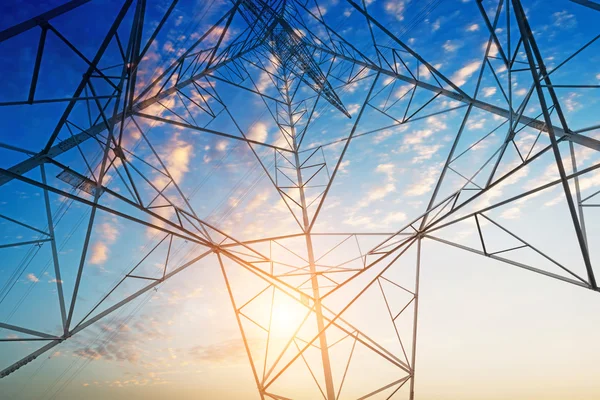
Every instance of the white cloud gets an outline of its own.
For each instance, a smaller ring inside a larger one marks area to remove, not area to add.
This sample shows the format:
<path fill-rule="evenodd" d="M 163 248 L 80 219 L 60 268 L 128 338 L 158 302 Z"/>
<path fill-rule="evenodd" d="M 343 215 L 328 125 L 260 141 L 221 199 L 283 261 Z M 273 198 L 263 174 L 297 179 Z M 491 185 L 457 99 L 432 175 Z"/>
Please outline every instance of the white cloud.
<path fill-rule="evenodd" d="M 251 127 L 249 132 L 246 136 L 248 139 L 257 141 L 258 142 L 266 142 L 268 135 L 267 125 L 265 123 L 261 122 L 257 122 Z"/>
<path fill-rule="evenodd" d="M 573 112 L 579 109 L 581 105 L 576 99 L 581 96 L 574 92 L 570 92 L 564 101 L 565 106 L 568 112 Z"/>
<path fill-rule="evenodd" d="M 268 89 L 275 86 L 271 77 L 271 74 L 274 74 L 278 67 L 278 62 L 275 56 L 271 55 L 269 59 L 270 63 L 265 67 L 265 71 L 262 71 L 256 84 L 256 91 L 263 93 Z"/>
<path fill-rule="evenodd" d="M 561 29 L 571 29 L 577 27 L 577 22 L 574 15 L 569 13 L 565 10 L 553 13 L 552 17 L 553 17 L 554 26 L 555 26 Z"/>
<path fill-rule="evenodd" d="M 107 222 L 105 222 L 100 225 L 99 230 L 102 239 L 107 242 L 111 243 L 115 242 L 118 237 L 119 233 L 115 225 Z"/>
<path fill-rule="evenodd" d="M 498 48 L 494 42 L 492 42 L 490 46 L 490 49 L 488 53 L 488 56 L 492 57 L 496 57 L 498 54 L 499 53 Z M 488 44 L 487 40 L 486 42 L 484 42 L 482 47 L 484 51 L 487 49 Z"/>
<path fill-rule="evenodd" d="M 388 180 L 393 181 L 395 180 L 393 175 L 395 167 L 393 164 L 389 163 L 385 164 L 379 164 L 376 169 L 376 172 L 383 173 L 387 175 Z"/>
<path fill-rule="evenodd" d="M 419 130 L 411 132 L 405 135 L 404 138 L 403 143 L 406 145 L 413 145 L 421 143 L 427 138 L 431 136 L 434 132 L 432 129 L 422 129 L 424 130 Z"/>
<path fill-rule="evenodd" d="M 439 150 L 442 146 L 441 144 L 423 145 L 420 144 L 413 147 L 415 154 L 411 161 L 413 163 L 419 163 L 432 158 Z"/>
<path fill-rule="evenodd" d="M 411 185 L 408 186 L 404 193 L 407 196 L 413 197 L 416 196 L 420 196 L 430 191 L 436 182 L 440 172 L 438 165 L 434 165 L 426 169 L 421 171 L 421 172 Z"/>
<path fill-rule="evenodd" d="M 503 213 L 499 216 L 502 218 L 507 219 L 516 219 L 520 217 L 521 213 L 521 211 L 519 207 L 513 207 L 501 212 Z"/>
<path fill-rule="evenodd" d="M 419 77 L 421 80 L 430 78 L 431 74 L 430 70 L 429 69 L 425 64 L 421 64 L 419 67 L 418 71 L 419 73 Z M 433 65 L 433 69 L 439 70 L 442 66 L 441 62 L 437 64 Z"/>
<path fill-rule="evenodd" d="M 565 197 L 564 193 L 560 193 L 559 195 L 548 201 L 544 203 L 544 206 L 550 207 L 560 203 L 561 201 L 565 199 Z"/>
<path fill-rule="evenodd" d="M 486 87 L 484 88 L 483 89 L 483 94 L 485 98 L 493 96 L 496 92 L 497 91 L 496 87 Z"/>
<path fill-rule="evenodd" d="M 454 73 L 451 80 L 458 86 L 464 85 L 469 78 L 479 69 L 480 65 L 480 61 L 474 61 L 469 63 Z"/>
<path fill-rule="evenodd" d="M 428 126 L 435 131 L 439 131 L 447 129 L 447 126 L 439 117 L 435 116 L 431 116 L 426 119 L 426 121 Z"/>
<path fill-rule="evenodd" d="M 370 190 L 366 198 L 359 202 L 358 207 L 365 207 L 369 206 L 372 202 L 383 199 L 389 194 L 395 191 L 396 187 L 393 183 L 387 183 L 382 186 L 376 187 Z"/>
<path fill-rule="evenodd" d="M 523 88 L 521 89 L 519 89 L 514 92 L 514 94 L 519 96 L 523 96 L 527 93 L 527 89 Z"/>
<path fill-rule="evenodd" d="M 388 163 L 386 164 L 380 164 L 376 167 L 375 172 L 386 175 L 386 181 L 383 185 L 374 187 L 369 190 L 365 198 L 364 198 L 358 203 L 357 207 L 360 208 L 368 207 L 372 203 L 376 201 L 380 200 L 384 198 L 389 194 L 395 191 L 396 187 L 394 183 L 395 179 L 394 177 L 395 167 L 393 164 Z"/>
<path fill-rule="evenodd" d="M 178 134 L 176 133 L 164 148 L 160 158 L 166 166 L 168 171 L 175 182 L 179 184 L 183 178 L 184 174 L 189 171 L 189 164 L 190 160 L 193 155 L 193 145 L 182 140 L 180 140 Z M 162 175 L 157 175 L 152 184 L 157 187 L 160 191 L 170 180 L 166 177 Z"/>
<path fill-rule="evenodd" d="M 466 31 L 470 32 L 474 32 L 479 30 L 479 25 L 475 23 L 476 24 L 472 24 L 468 26 L 467 25 Z"/>
<path fill-rule="evenodd" d="M 31 273 L 30 272 L 27 276 L 27 279 L 31 282 L 35 283 L 39 282 L 39 278 L 37 278 L 35 274 Z"/>
<path fill-rule="evenodd" d="M 119 231 L 117 228 L 116 223 L 104 222 L 98 225 L 96 232 L 99 237 L 97 242 L 92 247 L 92 252 L 89 260 L 90 264 L 99 265 L 103 264 L 108 258 L 109 252 L 109 245 L 113 244 L 117 239 L 119 235 Z"/>
<path fill-rule="evenodd" d="M 386 13 L 394 17 L 399 21 L 404 20 L 404 14 L 406 3 L 404 0 L 390 0 L 385 3 L 385 9 Z"/>
<path fill-rule="evenodd" d="M 218 144 L 215 145 L 215 149 L 222 152 L 226 150 L 228 146 L 228 142 L 224 140 L 222 140 L 216 143 Z"/>
<path fill-rule="evenodd" d="M 321 14 L 323 16 L 326 14 L 327 10 L 325 7 L 317 5 L 311 9 L 311 13 L 315 15 L 318 18 L 320 18 Z M 320 10 L 320 15 L 319 13 Z"/>
<path fill-rule="evenodd" d="M 455 51 L 463 45 L 455 42 L 455 41 L 448 40 L 444 43 L 443 47 L 446 52 L 453 52 Z"/>
<path fill-rule="evenodd" d="M 389 214 L 384 218 L 387 223 L 400 222 L 401 222 L 407 219 L 407 215 L 405 213 L 401 212 L 393 212 Z"/>
<path fill-rule="evenodd" d="M 409 90 L 413 89 L 414 85 L 408 84 L 406 84 L 401 86 L 395 91 L 394 95 L 396 99 L 398 99 L 404 96 Z"/>
<path fill-rule="evenodd" d="M 483 129 L 484 126 L 486 122 L 486 118 L 483 118 L 479 119 L 470 119 L 467 123 L 467 129 L 472 130 L 478 130 Z"/>
<path fill-rule="evenodd" d="M 342 173 L 346 173 L 348 172 L 346 168 L 349 164 L 350 166 L 350 160 L 345 160 L 341 162 L 339 166 L 338 171 Z"/>
<path fill-rule="evenodd" d="M 354 115 L 360 109 L 360 105 L 358 104 L 349 104 L 347 108 L 348 113 L 352 115 Z"/>
<path fill-rule="evenodd" d="M 107 260 L 109 251 L 107 245 L 102 242 L 96 242 L 92 248 L 92 252 L 89 263 L 97 265 L 103 264 Z"/>

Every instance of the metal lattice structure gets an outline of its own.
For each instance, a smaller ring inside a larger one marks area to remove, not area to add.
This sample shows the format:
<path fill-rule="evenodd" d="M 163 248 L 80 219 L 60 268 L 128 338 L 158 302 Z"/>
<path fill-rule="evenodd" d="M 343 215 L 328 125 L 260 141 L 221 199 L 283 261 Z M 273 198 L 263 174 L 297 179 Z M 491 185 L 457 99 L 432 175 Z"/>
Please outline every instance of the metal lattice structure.
<path fill-rule="evenodd" d="M 600 164 L 576 158 L 580 151 L 600 152 L 600 141 L 589 134 L 600 127 L 597 123 L 573 129 L 558 91 L 562 88 L 593 88 L 597 86 L 554 82 L 553 75 L 598 40 L 597 36 L 553 68 L 547 68 L 520 0 L 472 3 L 479 9 L 487 43 L 471 95 L 429 63 L 371 13 L 369 2 L 345 0 L 352 13 L 349 22 L 369 33 L 367 43 L 356 44 L 340 29 L 329 25 L 314 0 L 232 0 L 229 9 L 188 48 L 178 49 L 176 60 L 152 76 L 145 70 L 153 44 L 170 21 L 178 0 L 172 1 L 157 24 L 146 26 L 146 0 L 125 0 L 91 58 L 56 27 L 53 20 L 68 18 L 89 1 L 74 0 L 0 33 L 0 46 L 36 32 L 38 43 L 25 97 L 0 102 L 0 107 L 25 108 L 42 104 L 59 104 L 62 111 L 55 127 L 44 126 L 45 147 L 37 153 L 3 141 L 0 147 L 22 159 L 0 169 L 0 197 L 21 186 L 39 190 L 44 219 L 37 224 L 0 212 L 0 219 L 40 236 L 1 245 L 1 249 L 28 246 L 49 250 L 60 312 L 60 332 L 49 333 L 3 319 L 0 328 L 18 335 L 2 342 L 42 341 L 44 346 L 0 370 L 2 379 L 10 374 L 183 271 L 207 260 L 221 269 L 260 398 L 414 398 L 419 281 L 422 243 L 435 241 L 598 292 L 584 216 L 598 194 L 580 186 L 580 181 L 596 171 Z M 362 136 L 407 126 L 404 135 L 411 135 L 410 125 L 447 113 L 461 113 L 461 124 L 454 133 L 446 160 L 437 170 L 436 182 L 424 208 L 392 232 L 320 232 L 315 229 L 351 146 L 358 146 Z M 166 129 L 188 130 L 244 143 L 294 220 L 297 233 L 238 240 L 235 232 L 203 219 L 165 160 L 169 155 L 156 144 L 161 139 L 150 132 L 156 124 Z M 582 267 L 564 265 L 531 240 L 512 231 L 490 215 L 497 209 L 532 197 L 559 186 Z M 103 297 L 89 305 L 81 299 L 90 266 L 90 247 L 100 214 L 153 233 L 153 244 L 136 255 L 139 261 Z M 39 93 L 38 82 L 44 79 L 45 43 L 51 39 L 59 42 L 77 61 L 82 77 L 72 95 L 51 97 Z M 65 264 L 54 228 L 61 217 L 60 207 L 53 207 L 53 199 L 78 206 L 87 213 L 71 289 L 64 289 Z M 270 142 L 254 134 L 241 109 L 230 106 L 230 91 L 248 94 L 277 127 L 277 140 Z M 528 190 L 516 189 L 503 196 L 489 195 L 541 160 L 555 166 L 554 175 Z M 314 126 L 325 112 L 338 114 L 340 137 L 314 145 Z M 464 133 L 472 120 L 485 114 L 499 123 L 492 131 L 480 132 L 475 139 Z M 503 104 L 486 102 L 479 94 L 484 76 L 493 77 Z M 274 315 L 279 303 L 291 314 L 290 329 L 275 339 Z M 502 140 L 484 160 L 473 156 L 475 149 L 494 133 Z M 473 244 L 461 243 L 451 229 L 467 225 L 478 237 Z M 345 91 L 361 86 L 363 103 L 352 109 L 344 100 Z M 380 369 L 381 382 L 361 381 L 361 368 Z M 162 269 L 144 270 L 144 261 L 162 251 Z M 190 250 L 177 266 L 170 258 L 177 245 Z M 521 97 L 512 92 L 515 79 L 529 88 Z M 386 317 L 375 321 L 368 317 L 377 303 Z M 299 393 L 288 382 L 305 378 L 307 383 Z M 391 96 L 397 85 L 406 85 L 402 95 Z M 577 1 L 596 13 L 597 3 Z M 520 140 L 528 134 L 534 141 Z"/>

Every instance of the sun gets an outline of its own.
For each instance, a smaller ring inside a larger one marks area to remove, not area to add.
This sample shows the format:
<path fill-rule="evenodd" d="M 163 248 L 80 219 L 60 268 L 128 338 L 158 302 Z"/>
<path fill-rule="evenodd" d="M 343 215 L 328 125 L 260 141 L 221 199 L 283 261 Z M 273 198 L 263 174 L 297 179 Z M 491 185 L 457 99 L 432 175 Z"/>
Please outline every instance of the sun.
<path fill-rule="evenodd" d="M 306 317 L 309 312 L 309 309 L 301 304 L 292 299 L 286 299 L 275 297 L 271 313 L 271 336 L 290 338 L 297 330 L 301 330 L 306 323 Z"/>

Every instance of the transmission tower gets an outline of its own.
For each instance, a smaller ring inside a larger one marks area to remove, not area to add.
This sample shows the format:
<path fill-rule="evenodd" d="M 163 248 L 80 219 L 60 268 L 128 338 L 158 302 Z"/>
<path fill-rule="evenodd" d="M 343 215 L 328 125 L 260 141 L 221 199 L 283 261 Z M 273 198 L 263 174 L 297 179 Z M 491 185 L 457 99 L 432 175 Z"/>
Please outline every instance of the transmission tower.
<path fill-rule="evenodd" d="M 29 40 L 37 44 L 26 78 L 5 88 L 0 107 L 31 123 L 37 115 L 23 113 L 46 105 L 56 118 L 37 125 L 24 125 L 21 131 L 1 135 L 0 200 L 7 200 L 0 214 L 10 241 L 0 245 L 0 250 L 29 249 L 22 262 L 10 257 L 9 277 L 2 277 L 2 301 L 20 307 L 19 298 L 11 300 L 11 286 L 28 274 L 27 260 L 46 256 L 55 281 L 59 329 L 51 333 L 7 310 L 1 314 L 0 329 L 9 333 L 1 342 L 43 342 L 40 348 L 2 368 L 0 376 L 5 379 L 30 362 L 186 270 L 202 263 L 216 266 L 222 274 L 260 399 L 414 398 L 421 253 L 425 242 L 434 241 L 590 290 L 598 291 L 585 216 L 594 208 L 598 192 L 583 181 L 597 172 L 600 142 L 593 134 L 600 129 L 598 122 L 576 127 L 565 111 L 564 89 L 597 89 L 599 85 L 566 82 L 563 73 L 575 57 L 584 57 L 600 36 L 595 37 L 549 68 L 520 0 L 473 1 L 472 7 L 479 11 L 486 43 L 483 56 L 469 74 L 474 76 L 469 90 L 418 54 L 401 34 L 377 19 L 372 2 L 345 0 L 347 15 L 343 26 L 331 26 L 317 0 L 232 0 L 207 28 L 186 33 L 195 41 L 184 48 L 175 43 L 170 63 L 161 68 L 154 56 L 156 43 L 170 30 L 177 29 L 177 0 L 170 2 L 158 20 L 149 24 L 147 0 L 124 0 L 105 28 L 106 36 L 93 47 L 59 25 L 86 13 L 93 2 L 74 0 L 0 32 L 0 52 L 13 51 Z M 337 178 L 344 170 L 348 148 L 365 146 L 363 137 L 400 129 L 403 136 L 417 135 L 411 127 L 453 112 L 462 119 L 451 139 L 444 163 L 427 167 L 436 169 L 435 181 L 422 208 L 390 232 L 318 231 L 316 223 L 327 208 Z M 239 239 L 235 227 L 223 228 L 229 214 L 218 220 L 204 217 L 200 207 L 211 202 L 211 193 L 186 193 L 181 184 L 181 171 L 174 171 L 163 143 L 165 131 L 187 130 L 243 144 L 295 223 L 295 233 Z M 516 205 L 559 187 L 562 212 L 570 230 L 555 234 L 574 238 L 577 264 L 565 265 L 533 237 L 516 233 L 495 218 L 494 210 Z M 100 298 L 89 300 L 84 292 L 94 285 L 91 247 L 102 226 L 100 215 L 118 222 L 131 237 L 151 234 L 150 244 L 134 255 L 138 261 Z M 51 92 L 43 85 L 57 78 L 44 61 L 64 54 L 65 66 L 79 74 L 72 94 Z M 546 180 L 528 189 L 511 185 L 527 167 L 552 165 Z M 245 115 L 244 104 L 276 125 L 276 138 L 268 141 Z M 74 239 L 56 226 L 77 207 L 83 226 Z M 468 128 L 483 115 L 498 123 L 494 128 L 467 135 Z M 34 151 L 17 138 L 21 133 L 45 138 L 41 151 Z M 499 101 L 490 102 L 480 94 L 483 80 L 492 80 Z M 336 117 L 335 136 L 322 136 L 319 121 Z M 441 1 L 428 1 L 413 22 L 421 23 Z M 79 240 L 77 254 L 63 254 L 61 241 Z M 38 198 L 17 205 L 19 191 L 36 191 Z M 482 158 L 478 152 L 492 136 L 501 138 Z M 467 227 L 476 239 L 466 244 L 456 232 Z M 345 100 L 359 86 L 362 103 L 354 105 Z M 600 9 L 594 1 L 576 1 L 594 14 Z M 233 104 L 234 94 L 248 96 L 249 101 Z M 161 268 L 147 268 L 148 260 L 161 264 Z M 517 80 L 524 93 L 514 93 Z M 377 370 L 377 379 L 363 372 Z M 174 261 L 176 247 L 183 255 Z"/>

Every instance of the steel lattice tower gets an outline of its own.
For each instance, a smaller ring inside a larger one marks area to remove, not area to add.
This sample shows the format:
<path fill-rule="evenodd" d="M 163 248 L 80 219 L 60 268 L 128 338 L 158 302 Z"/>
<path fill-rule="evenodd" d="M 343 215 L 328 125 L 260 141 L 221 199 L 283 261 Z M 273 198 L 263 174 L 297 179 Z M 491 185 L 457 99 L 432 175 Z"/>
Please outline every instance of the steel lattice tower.
<path fill-rule="evenodd" d="M 220 267 L 261 399 L 297 398 L 288 380 L 306 378 L 313 389 L 305 398 L 339 399 L 361 390 L 362 398 L 414 398 L 421 251 L 424 241 L 435 241 L 598 292 L 585 222 L 585 213 L 598 192 L 588 192 L 579 184 L 600 165 L 575 159 L 580 149 L 600 151 L 600 141 L 588 133 L 600 128 L 599 124 L 573 129 L 557 90 L 595 85 L 553 84 L 553 74 L 595 42 L 599 35 L 552 69 L 547 67 L 520 0 L 485 2 L 472 0 L 480 12 L 487 42 L 473 94 L 467 93 L 374 17 L 367 1 L 346 0 L 354 22 L 369 32 L 368 45 L 353 43 L 338 27 L 329 26 L 315 0 L 231 0 L 229 10 L 185 49 L 178 49 L 176 60 L 153 76 L 143 69 L 155 40 L 170 21 L 178 0 L 172 1 L 157 24 L 149 26 L 145 18 L 147 0 L 125 0 L 91 59 L 53 23 L 68 18 L 90 1 L 74 0 L 0 33 L 0 45 L 37 32 L 38 44 L 24 98 L 0 102 L 0 107 L 25 108 L 40 104 L 58 103 L 62 110 L 54 127 L 43 126 L 48 141 L 39 153 L 0 141 L 0 149 L 20 155 L 22 161 L 0 168 L 0 197 L 19 184 L 39 190 L 44 219 L 38 225 L 0 211 L 0 219 L 40 236 L 1 245 L 0 249 L 27 246 L 49 249 L 60 311 L 60 332 L 49 333 L 0 319 L 0 328 L 21 336 L 1 341 L 43 341 L 41 348 L 0 370 L 2 379 L 10 374 L 174 276 L 206 259 Z M 425 207 L 389 233 L 317 232 L 314 226 L 324 210 L 337 175 L 343 170 L 346 152 L 367 134 L 402 127 L 422 120 L 457 111 L 462 119 Z M 204 219 L 179 184 L 150 130 L 155 125 L 198 132 L 244 143 L 297 225 L 295 234 L 239 240 L 234 229 L 230 231 Z M 530 198 L 551 187 L 560 187 L 584 273 L 560 262 L 489 215 L 494 209 Z M 140 260 L 95 304 L 80 311 L 78 307 L 90 262 L 89 249 L 101 213 L 156 233 L 155 245 L 135 256 Z M 51 200 L 58 198 L 78 205 L 88 212 L 72 289 L 65 290 L 62 279 L 65 268 L 55 230 L 59 213 Z M 38 94 L 38 83 L 44 76 L 45 43 L 52 37 L 77 59 L 83 76 L 71 96 Z M 222 87 L 257 97 L 259 106 L 277 126 L 278 140 L 270 143 L 253 134 L 241 111 L 231 107 Z M 529 190 L 520 190 L 484 203 L 480 201 L 539 160 L 551 160 L 557 174 Z M 314 124 L 327 111 L 343 117 L 344 135 L 326 143 L 309 145 Z M 273 314 L 280 303 L 300 311 L 285 339 L 274 340 Z M 465 130 L 475 115 L 487 115 L 499 122 L 497 127 L 465 145 Z M 495 78 L 504 104 L 486 102 L 479 94 L 485 73 Z M 486 159 L 469 158 L 475 148 L 491 134 L 501 135 L 501 145 Z M 465 222 L 476 232 L 477 241 L 469 246 L 442 234 Z M 387 317 L 373 325 L 362 302 L 376 295 Z M 146 257 L 154 257 L 162 246 L 166 249 L 163 269 L 152 273 L 141 269 Z M 344 102 L 344 90 L 361 84 L 363 103 L 354 109 Z M 360 382 L 360 368 L 381 368 L 382 382 Z M 168 257 L 179 244 L 190 248 L 189 257 L 174 266 Z M 504 234 L 506 245 L 492 249 L 488 229 Z M 517 100 L 512 89 L 515 81 L 527 82 L 528 91 Z M 403 95 L 391 100 L 388 93 L 398 84 L 407 86 Z M 595 14 L 600 7 L 592 1 L 576 1 Z M 525 148 L 520 141 L 526 133 L 536 139 Z M 550 263 L 557 271 L 536 264 L 537 259 Z M 374 126 L 374 113 L 388 122 Z M 520 249 L 531 253 L 519 259 Z"/>

